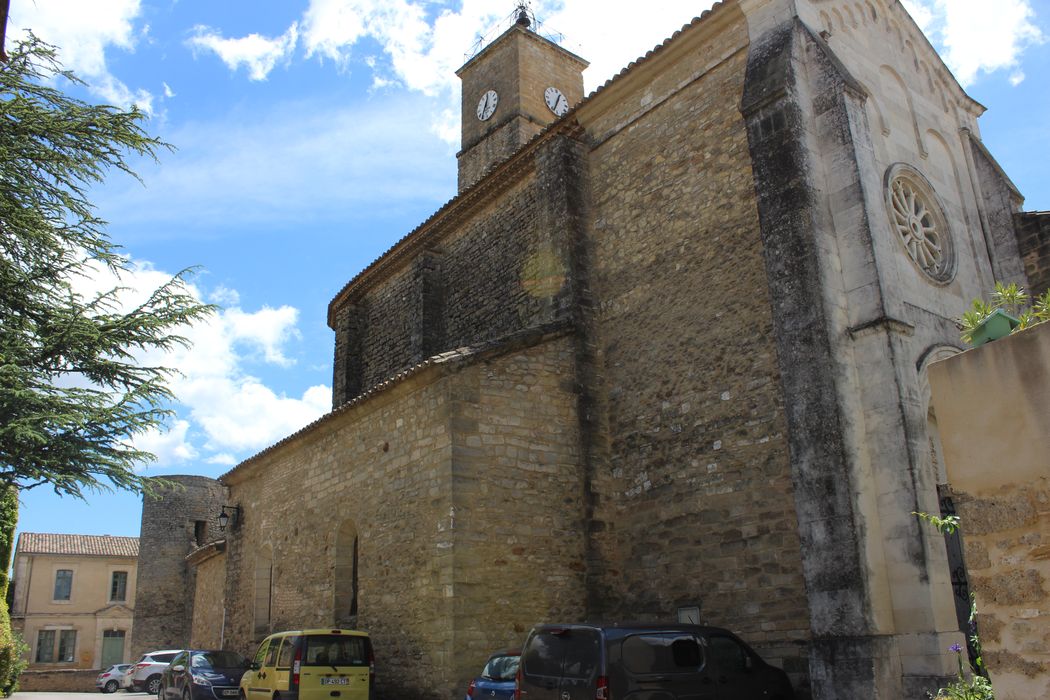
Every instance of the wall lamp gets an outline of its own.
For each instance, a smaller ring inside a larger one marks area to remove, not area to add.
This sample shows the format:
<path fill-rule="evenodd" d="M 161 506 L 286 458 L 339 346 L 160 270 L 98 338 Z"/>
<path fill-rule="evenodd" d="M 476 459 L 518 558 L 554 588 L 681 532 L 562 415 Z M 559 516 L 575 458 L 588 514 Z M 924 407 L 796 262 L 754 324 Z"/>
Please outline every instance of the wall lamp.
<path fill-rule="evenodd" d="M 236 526 L 240 523 L 241 509 L 239 505 L 228 506 L 224 504 L 218 517 L 219 530 L 225 531 L 228 525 Z"/>

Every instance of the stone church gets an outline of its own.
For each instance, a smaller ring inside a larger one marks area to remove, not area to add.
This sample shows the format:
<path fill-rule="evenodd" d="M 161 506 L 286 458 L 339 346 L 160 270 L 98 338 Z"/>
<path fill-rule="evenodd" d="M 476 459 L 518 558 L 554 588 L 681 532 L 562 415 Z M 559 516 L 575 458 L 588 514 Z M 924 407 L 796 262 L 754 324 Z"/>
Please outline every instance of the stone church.
<path fill-rule="evenodd" d="M 250 651 L 271 630 L 340 625 L 367 629 L 374 638 L 380 697 L 402 700 L 457 697 L 493 649 L 521 644 L 530 626 L 541 621 L 698 621 L 730 628 L 790 674 L 801 698 L 918 698 L 956 672 L 952 643 L 963 643 L 946 541 L 912 512 L 938 513 L 946 485 L 926 376 L 930 362 L 964 350 L 954 319 L 998 280 L 1024 283 L 1050 259 L 1046 215 L 1021 212 L 1023 198 L 981 142 L 978 121 L 985 108 L 966 95 L 898 0 L 724 0 L 585 97 L 581 75 L 588 63 L 540 34 L 523 17 L 463 65 L 459 194 L 338 290 L 327 309 L 334 337 L 333 411 L 215 479 L 176 477 L 186 487 L 144 504 L 134 649 L 194 645 Z"/>

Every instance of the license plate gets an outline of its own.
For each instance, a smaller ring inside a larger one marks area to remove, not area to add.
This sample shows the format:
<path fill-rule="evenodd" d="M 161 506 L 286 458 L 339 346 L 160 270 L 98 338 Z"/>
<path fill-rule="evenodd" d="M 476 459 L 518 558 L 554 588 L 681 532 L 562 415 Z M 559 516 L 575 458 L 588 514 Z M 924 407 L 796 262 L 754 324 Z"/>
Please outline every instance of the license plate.
<path fill-rule="evenodd" d="M 238 689 L 234 688 L 229 688 L 222 691 L 222 696 L 234 696 L 238 695 Z"/>
<path fill-rule="evenodd" d="M 321 677 L 321 685 L 348 685 L 349 679 L 345 677 L 332 678 L 330 677 Z"/>

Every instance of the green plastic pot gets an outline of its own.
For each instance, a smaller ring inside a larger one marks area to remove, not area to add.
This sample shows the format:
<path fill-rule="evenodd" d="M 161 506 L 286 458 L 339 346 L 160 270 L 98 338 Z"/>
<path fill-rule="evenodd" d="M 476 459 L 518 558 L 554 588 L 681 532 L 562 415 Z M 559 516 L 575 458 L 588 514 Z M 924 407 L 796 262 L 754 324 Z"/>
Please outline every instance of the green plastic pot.
<path fill-rule="evenodd" d="M 1020 323 L 1019 319 L 1008 314 L 1001 309 L 996 309 L 991 313 L 974 329 L 971 335 L 971 346 L 977 347 L 1010 334 Z"/>

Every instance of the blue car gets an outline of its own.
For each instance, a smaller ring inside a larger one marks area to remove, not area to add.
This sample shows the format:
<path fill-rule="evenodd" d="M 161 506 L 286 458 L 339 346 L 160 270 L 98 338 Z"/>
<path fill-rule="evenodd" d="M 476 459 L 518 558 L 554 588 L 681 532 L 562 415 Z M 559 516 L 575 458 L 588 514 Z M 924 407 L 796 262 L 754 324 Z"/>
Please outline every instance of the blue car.
<path fill-rule="evenodd" d="M 186 650 L 181 652 L 173 659 L 163 674 L 157 700 L 236 700 L 239 692 L 239 682 L 249 666 L 249 661 L 238 653 L 221 650 Z"/>
<path fill-rule="evenodd" d="M 465 700 L 512 700 L 515 692 L 515 680 L 518 668 L 520 651 L 508 649 L 492 653 L 489 658 L 480 675 L 471 681 L 468 687 Z"/>

